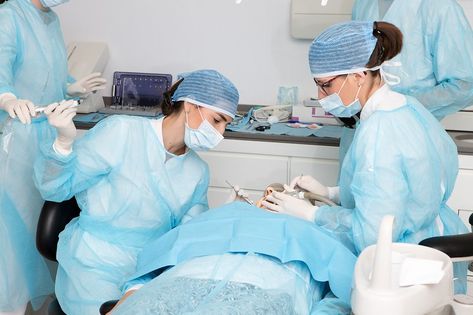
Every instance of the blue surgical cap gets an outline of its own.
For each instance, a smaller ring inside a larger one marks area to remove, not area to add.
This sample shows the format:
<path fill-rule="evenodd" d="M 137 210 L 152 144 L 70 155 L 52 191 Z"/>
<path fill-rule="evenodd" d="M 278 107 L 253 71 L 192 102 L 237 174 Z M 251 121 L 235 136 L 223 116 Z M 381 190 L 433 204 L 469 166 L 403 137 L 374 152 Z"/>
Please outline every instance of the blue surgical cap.
<path fill-rule="evenodd" d="M 311 72 L 314 78 L 319 78 L 359 72 L 367 70 L 366 66 L 375 47 L 377 39 L 373 34 L 373 21 L 351 21 L 337 24 L 328 28 L 319 35 L 312 43 L 309 50 L 309 63 Z"/>
<path fill-rule="evenodd" d="M 239 95 L 238 91 L 231 81 L 215 70 L 198 70 L 191 72 L 182 74 L 178 77 L 184 79 L 180 84 L 172 97 L 173 101 L 187 101 L 194 104 L 211 109 L 218 112 L 222 113 L 234 118 L 237 108 L 239 99 Z"/>

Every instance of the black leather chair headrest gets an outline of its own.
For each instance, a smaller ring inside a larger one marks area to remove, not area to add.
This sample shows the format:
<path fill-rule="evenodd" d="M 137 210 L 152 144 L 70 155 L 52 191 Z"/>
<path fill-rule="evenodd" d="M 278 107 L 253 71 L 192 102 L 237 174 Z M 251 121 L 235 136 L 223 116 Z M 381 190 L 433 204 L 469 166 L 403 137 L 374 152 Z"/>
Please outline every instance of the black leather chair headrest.
<path fill-rule="evenodd" d="M 44 204 L 38 221 L 38 225 L 36 235 L 36 245 L 39 252 L 46 258 L 53 261 L 56 261 L 56 255 L 58 239 L 59 234 L 71 220 L 80 215 L 80 210 L 74 197 L 72 199 L 58 203 L 57 202 L 47 201 Z"/>
<path fill-rule="evenodd" d="M 437 249 L 447 254 L 450 258 L 454 258 L 469 257 L 473 256 L 473 232 L 464 234 L 445 236 L 432 237 L 424 240 L 419 243 L 421 245 Z"/>

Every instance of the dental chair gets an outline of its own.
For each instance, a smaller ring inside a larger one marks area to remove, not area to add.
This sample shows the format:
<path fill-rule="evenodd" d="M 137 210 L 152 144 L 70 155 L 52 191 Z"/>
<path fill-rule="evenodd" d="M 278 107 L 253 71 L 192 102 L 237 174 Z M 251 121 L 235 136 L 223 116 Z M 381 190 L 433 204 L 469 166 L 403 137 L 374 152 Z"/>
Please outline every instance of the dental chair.
<path fill-rule="evenodd" d="M 449 236 L 433 237 L 422 241 L 419 245 L 402 243 L 392 243 L 392 233 L 394 222 L 394 216 L 385 216 L 380 227 L 377 245 L 372 245 L 363 250 L 356 263 L 354 275 L 354 287 L 352 291 L 352 312 L 356 315 L 373 315 L 377 314 L 390 315 L 473 315 L 473 298 L 465 295 L 454 295 L 453 282 L 453 262 L 468 261 L 473 261 L 473 233 Z M 473 214 L 468 218 L 473 230 Z M 470 263 L 469 270 L 473 269 Z M 408 268 L 406 262 L 410 263 Z"/>
<path fill-rule="evenodd" d="M 36 232 L 36 246 L 41 254 L 46 258 L 52 261 L 56 261 L 57 242 L 59 241 L 59 233 L 61 233 L 69 222 L 80 214 L 80 209 L 75 198 L 74 198 L 61 202 L 45 201 L 38 222 L 38 228 Z M 56 298 L 48 305 L 48 315 L 65 315 Z M 106 303 L 100 308 L 100 312 L 104 314 L 111 310 L 115 304 L 113 303 Z"/>
<path fill-rule="evenodd" d="M 71 220 L 79 215 L 80 210 L 74 197 L 72 199 L 59 203 L 50 201 L 46 201 L 43 206 L 39 217 L 36 235 L 36 246 L 41 255 L 51 261 L 57 261 L 56 258 L 57 245 L 59 238 L 59 234 Z M 48 315 L 61 315 L 65 314 L 62 310 L 56 298 L 48 305 Z"/>
<path fill-rule="evenodd" d="M 49 201 L 44 204 L 39 218 L 36 239 L 38 251 L 46 258 L 52 261 L 56 261 L 56 255 L 58 238 L 59 234 L 71 220 L 80 214 L 80 210 L 74 197 L 72 199 L 58 203 Z M 450 257 L 447 262 L 454 261 L 473 261 L 473 232 L 460 235 L 433 237 L 422 241 L 420 245 L 428 246 L 441 252 L 445 253 L 443 257 Z M 49 305 L 48 310 L 48 315 L 61 315 L 65 314 L 61 309 L 57 300 L 53 300 Z M 100 314 L 104 315 L 112 309 L 118 301 L 114 300 L 103 303 L 100 309 Z M 449 302 L 453 302 L 453 284 L 450 284 L 450 289 L 445 291 Z M 353 313 L 357 315 L 382 314 L 389 315 L 385 310 L 380 312 L 362 313 Z M 467 313 L 462 313 L 455 309 L 455 313 L 445 313 L 443 314 L 456 315 L 473 314 L 473 311 L 467 310 Z M 473 214 L 468 220 L 473 227 Z M 354 290 L 354 296 L 356 290 L 361 288 L 356 286 Z M 419 246 L 411 244 L 402 244 L 410 246 Z M 451 278 L 445 283 L 452 283 Z M 473 268 L 473 262 L 470 266 L 471 271 Z M 364 253 L 362 252 L 359 261 Z M 393 313 L 398 315 L 403 313 Z M 357 272 L 357 266 L 354 271 Z M 355 305 L 354 311 L 357 309 Z"/>
<path fill-rule="evenodd" d="M 47 201 L 43 205 L 38 222 L 36 237 L 36 245 L 39 252 L 46 258 L 52 261 L 56 261 L 57 244 L 59 239 L 59 234 L 71 220 L 80 215 L 80 209 L 74 197 L 72 199 L 58 203 L 57 202 Z M 48 305 L 48 315 L 65 315 L 56 298 Z M 117 303 L 112 301 L 103 304 L 100 310 L 101 314 L 105 314 Z"/>

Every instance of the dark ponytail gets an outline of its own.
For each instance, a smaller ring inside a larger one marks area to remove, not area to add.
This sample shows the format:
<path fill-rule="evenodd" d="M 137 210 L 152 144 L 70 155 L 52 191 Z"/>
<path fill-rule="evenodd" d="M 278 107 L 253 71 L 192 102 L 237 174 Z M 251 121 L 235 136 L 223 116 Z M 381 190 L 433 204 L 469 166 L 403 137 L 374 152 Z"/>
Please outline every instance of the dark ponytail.
<path fill-rule="evenodd" d="M 163 98 L 160 105 L 161 107 L 162 113 L 166 116 L 168 116 L 174 113 L 176 113 L 180 112 L 184 102 L 183 101 L 175 102 L 172 100 L 172 96 L 173 96 L 178 87 L 184 79 L 180 79 L 171 86 L 169 90 L 163 93 Z"/>
<path fill-rule="evenodd" d="M 401 52 L 403 41 L 403 36 L 400 30 L 394 25 L 390 23 L 386 22 L 377 21 L 373 23 L 373 35 L 377 38 L 377 42 L 372 54 L 366 67 L 369 68 L 375 67 L 381 65 L 385 61 L 389 60 L 393 58 Z"/>

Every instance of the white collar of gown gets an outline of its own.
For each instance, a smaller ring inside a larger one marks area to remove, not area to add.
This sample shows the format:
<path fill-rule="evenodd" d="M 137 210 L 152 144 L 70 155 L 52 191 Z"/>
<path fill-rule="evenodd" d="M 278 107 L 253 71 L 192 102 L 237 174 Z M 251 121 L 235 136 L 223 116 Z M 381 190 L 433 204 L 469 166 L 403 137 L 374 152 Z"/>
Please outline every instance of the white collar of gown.
<path fill-rule="evenodd" d="M 163 127 L 163 123 L 164 117 L 162 117 L 158 119 L 150 119 L 150 122 L 154 131 L 156 134 L 161 144 L 165 150 L 166 154 L 166 161 L 173 157 L 176 157 L 177 155 L 167 151 L 165 147 L 163 137 L 163 133 L 162 129 Z M 186 148 L 186 152 L 187 154 L 187 150 Z"/>
<path fill-rule="evenodd" d="M 361 120 L 365 120 L 369 118 L 375 111 L 382 110 L 387 111 L 394 110 L 401 107 L 405 105 L 407 101 L 405 95 L 392 91 L 387 84 L 385 84 L 377 90 L 368 100 L 362 109 L 360 117 Z"/>

